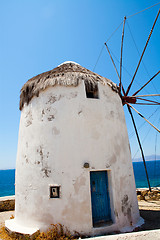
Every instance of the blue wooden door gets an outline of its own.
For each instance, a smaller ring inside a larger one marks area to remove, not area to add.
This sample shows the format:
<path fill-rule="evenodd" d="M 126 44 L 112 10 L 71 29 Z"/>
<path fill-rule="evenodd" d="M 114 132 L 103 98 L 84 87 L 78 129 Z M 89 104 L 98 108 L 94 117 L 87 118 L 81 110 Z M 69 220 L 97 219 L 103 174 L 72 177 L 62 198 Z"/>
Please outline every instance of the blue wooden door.
<path fill-rule="evenodd" d="M 93 226 L 101 226 L 101 224 L 103 224 L 109 221 L 111 221 L 111 216 L 110 201 L 108 189 L 108 178 L 107 171 L 92 171 L 94 172 L 90 172 L 90 176 L 91 192 L 92 213 Z"/>

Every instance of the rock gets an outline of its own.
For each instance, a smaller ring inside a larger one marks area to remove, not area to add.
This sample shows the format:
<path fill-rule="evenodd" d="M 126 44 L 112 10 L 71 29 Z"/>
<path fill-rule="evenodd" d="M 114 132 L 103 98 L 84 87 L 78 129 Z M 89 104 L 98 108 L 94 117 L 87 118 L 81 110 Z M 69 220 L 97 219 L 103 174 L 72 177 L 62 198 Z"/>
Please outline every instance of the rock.
<path fill-rule="evenodd" d="M 138 195 L 137 197 L 138 201 L 143 200 L 145 200 L 144 196 Z"/>
<path fill-rule="evenodd" d="M 148 195 L 148 190 L 143 191 L 141 192 L 141 196 L 145 196 Z"/>
<path fill-rule="evenodd" d="M 145 199 L 146 201 L 151 199 L 150 198 L 149 196 L 145 196 Z"/>

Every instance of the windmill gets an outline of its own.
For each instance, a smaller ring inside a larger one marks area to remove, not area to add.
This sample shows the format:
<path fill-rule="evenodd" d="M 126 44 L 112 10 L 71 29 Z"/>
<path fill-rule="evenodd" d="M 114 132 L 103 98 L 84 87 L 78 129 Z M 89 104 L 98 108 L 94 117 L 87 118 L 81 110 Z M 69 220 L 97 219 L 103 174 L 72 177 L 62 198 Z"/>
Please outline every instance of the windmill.
<path fill-rule="evenodd" d="M 123 106 L 126 105 L 131 116 L 132 121 L 135 131 L 137 139 L 140 149 L 144 165 L 146 175 L 149 189 L 151 192 L 151 188 L 147 170 L 145 158 L 142 146 L 138 132 L 136 125 L 135 120 L 133 116 L 132 111 L 133 110 L 142 118 L 151 125 L 154 129 L 160 133 L 160 130 L 145 118 L 136 108 L 132 106 L 133 104 L 148 105 L 160 105 L 160 102 L 155 101 L 148 99 L 147 98 L 147 97 L 151 97 L 160 96 L 160 94 L 156 94 L 138 95 L 140 91 L 146 87 L 160 72 L 160 70 L 156 73 L 139 89 L 131 95 L 129 95 L 129 92 L 135 79 L 135 77 L 137 73 L 141 63 L 148 44 L 152 34 L 158 18 L 160 13 L 160 8 L 155 19 L 144 48 L 135 71 L 127 90 L 125 90 L 123 85 L 122 82 L 122 70 L 123 50 L 124 35 L 125 25 L 127 17 L 125 15 L 123 22 L 123 26 L 121 44 L 120 66 L 120 68 L 119 73 L 118 71 L 106 41 L 105 44 L 106 48 L 109 54 L 111 60 L 114 67 L 119 80 L 119 94 L 121 98 Z M 146 10 L 149 8 L 145 9 Z"/>

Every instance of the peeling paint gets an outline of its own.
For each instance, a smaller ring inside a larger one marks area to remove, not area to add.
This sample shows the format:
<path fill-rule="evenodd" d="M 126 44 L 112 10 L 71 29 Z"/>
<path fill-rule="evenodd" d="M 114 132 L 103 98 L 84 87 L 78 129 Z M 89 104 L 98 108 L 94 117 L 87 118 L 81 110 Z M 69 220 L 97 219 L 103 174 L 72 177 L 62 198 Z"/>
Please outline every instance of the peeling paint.
<path fill-rule="evenodd" d="M 50 115 L 48 118 L 48 121 L 51 121 L 56 118 L 55 117 L 54 115 Z"/>
<path fill-rule="evenodd" d="M 48 102 L 47 103 L 53 104 L 56 100 L 57 102 L 57 100 L 56 96 L 50 96 Z"/>
<path fill-rule="evenodd" d="M 32 123 L 33 118 L 32 117 L 32 112 L 30 111 L 29 110 L 26 114 L 25 118 L 26 118 L 25 126 L 27 127 L 31 125 Z"/>
<path fill-rule="evenodd" d="M 29 163 L 29 161 L 26 155 L 24 155 L 24 156 L 26 163 Z"/>
<path fill-rule="evenodd" d="M 124 195 L 123 199 L 122 200 L 122 211 L 125 217 L 126 215 L 130 223 L 130 225 L 132 221 L 130 220 L 132 219 L 131 212 L 132 207 L 130 203 L 129 202 L 128 195 Z"/>
<path fill-rule="evenodd" d="M 44 176 L 49 177 L 49 175 L 51 172 L 51 170 L 46 168 L 42 168 L 41 171 L 46 175 Z"/>
<path fill-rule="evenodd" d="M 49 153 L 48 151 L 46 155 L 44 155 L 44 154 L 43 150 L 44 151 L 42 146 L 39 146 L 38 150 L 37 148 L 37 154 L 38 152 L 40 156 L 40 160 L 36 161 L 35 164 L 41 165 L 41 172 L 43 172 L 43 177 L 49 177 L 51 173 L 51 169 L 49 168 L 47 163 L 45 159 L 49 157 Z"/>
<path fill-rule="evenodd" d="M 51 104 L 55 103 L 55 102 L 60 100 L 60 99 L 64 97 L 65 96 L 61 94 L 59 95 L 53 95 L 49 96 L 48 101 L 47 100 L 46 104 Z"/>
<path fill-rule="evenodd" d="M 82 112 L 82 111 L 81 109 L 78 113 L 79 116 Z"/>
<path fill-rule="evenodd" d="M 32 121 L 28 120 L 27 119 L 26 126 L 26 127 L 30 126 L 32 123 Z"/>
<path fill-rule="evenodd" d="M 42 111 L 42 115 L 46 114 L 45 113 L 44 108 Z"/>
<path fill-rule="evenodd" d="M 106 168 L 109 168 L 111 166 L 110 163 L 107 163 L 106 166 Z"/>

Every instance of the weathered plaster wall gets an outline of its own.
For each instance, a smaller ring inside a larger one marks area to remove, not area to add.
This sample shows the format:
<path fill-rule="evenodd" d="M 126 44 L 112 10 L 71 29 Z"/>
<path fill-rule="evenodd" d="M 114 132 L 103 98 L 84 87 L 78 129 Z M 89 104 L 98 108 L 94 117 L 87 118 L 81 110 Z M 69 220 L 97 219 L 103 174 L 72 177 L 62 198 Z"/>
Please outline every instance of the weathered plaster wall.
<path fill-rule="evenodd" d="M 86 98 L 84 84 L 83 82 L 77 87 L 68 87 L 58 86 L 46 89 L 45 91 L 40 93 L 39 97 L 34 97 L 28 106 L 24 107 L 21 114 L 16 171 L 16 204 L 15 221 L 28 227 L 38 227 L 43 231 L 52 223 L 60 223 L 65 225 L 69 230 L 91 235 L 117 230 L 123 230 L 124 227 L 131 227 L 139 221 L 139 214 L 129 144 L 124 114 L 120 99 L 117 93 L 113 91 L 108 85 L 104 86 L 99 84 L 99 99 L 92 99 Z M 97 170 L 109 170 L 109 187 L 111 202 L 113 224 L 109 226 L 98 228 L 92 228 L 92 218 L 90 188 L 90 171 Z M 61 190 L 60 199 L 49 199 L 49 184 L 56 184 L 61 186 Z M 83 167 L 85 162 L 89 163 L 90 167 L 88 169 Z"/>

